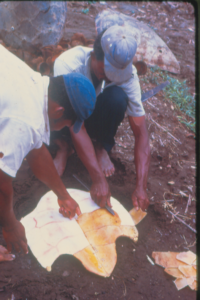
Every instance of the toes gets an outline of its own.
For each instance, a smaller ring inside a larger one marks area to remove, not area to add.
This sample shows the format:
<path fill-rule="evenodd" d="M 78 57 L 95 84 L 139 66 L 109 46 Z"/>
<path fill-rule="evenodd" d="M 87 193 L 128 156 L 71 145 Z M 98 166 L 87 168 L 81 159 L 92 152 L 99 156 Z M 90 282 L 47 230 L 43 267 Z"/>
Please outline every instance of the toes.
<path fill-rule="evenodd" d="M 15 259 L 15 255 L 11 254 L 2 254 L 4 255 L 0 255 L 0 262 L 5 261 L 11 261 Z"/>

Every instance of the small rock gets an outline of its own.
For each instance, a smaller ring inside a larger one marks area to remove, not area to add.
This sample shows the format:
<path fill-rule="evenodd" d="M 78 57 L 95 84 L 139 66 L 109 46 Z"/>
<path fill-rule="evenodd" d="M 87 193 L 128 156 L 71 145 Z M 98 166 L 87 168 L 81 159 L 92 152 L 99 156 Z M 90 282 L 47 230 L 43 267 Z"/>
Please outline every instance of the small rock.
<path fill-rule="evenodd" d="M 169 181 L 168 184 L 170 185 L 174 185 L 176 183 L 173 181 Z"/>

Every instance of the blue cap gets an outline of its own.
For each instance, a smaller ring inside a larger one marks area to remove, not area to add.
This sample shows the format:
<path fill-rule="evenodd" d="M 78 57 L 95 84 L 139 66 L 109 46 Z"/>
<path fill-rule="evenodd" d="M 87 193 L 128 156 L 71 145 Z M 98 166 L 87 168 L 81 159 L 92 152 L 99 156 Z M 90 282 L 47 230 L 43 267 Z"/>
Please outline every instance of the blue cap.
<path fill-rule="evenodd" d="M 77 73 L 70 73 L 68 74 L 63 76 L 64 81 L 67 93 L 71 104 L 77 117 L 77 119 L 74 124 L 73 129 L 74 133 L 78 133 L 85 119 L 87 119 L 93 112 L 95 107 L 96 99 L 96 95 L 94 87 L 92 83 L 86 77 L 81 74 Z"/>
<path fill-rule="evenodd" d="M 101 45 L 104 52 L 104 70 L 107 78 L 113 82 L 119 83 L 127 81 L 132 75 L 132 66 L 133 58 L 136 52 L 137 48 L 137 43 L 134 37 L 132 32 L 128 26 L 124 26 L 114 25 L 107 29 L 103 35 L 101 39 Z"/>
<path fill-rule="evenodd" d="M 114 13 L 113 11 L 105 10 L 104 10 L 96 16 L 95 21 L 96 28 L 97 34 L 99 34 L 103 31 L 108 29 L 110 27 L 115 25 L 124 26 L 125 24 L 124 20 L 123 19 L 120 15 L 120 13 Z"/>

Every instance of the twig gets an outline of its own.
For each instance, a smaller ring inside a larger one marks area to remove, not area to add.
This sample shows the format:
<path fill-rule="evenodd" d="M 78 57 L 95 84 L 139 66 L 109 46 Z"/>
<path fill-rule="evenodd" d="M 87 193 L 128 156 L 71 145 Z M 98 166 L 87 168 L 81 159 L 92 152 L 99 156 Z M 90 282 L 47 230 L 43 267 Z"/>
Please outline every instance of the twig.
<path fill-rule="evenodd" d="M 156 265 L 154 263 L 148 255 L 146 255 L 147 258 L 149 262 L 153 265 Z"/>
<path fill-rule="evenodd" d="M 178 216 L 183 218 L 191 220 L 191 217 L 183 216 L 185 215 L 178 214 Z"/>
<path fill-rule="evenodd" d="M 183 144 L 170 133 L 155 121 L 153 120 L 151 116 L 150 115 L 150 119 L 160 128 L 164 131 L 168 132 L 166 133 L 168 134 L 180 144 Z"/>
<path fill-rule="evenodd" d="M 178 160 L 177 163 L 181 169 L 182 168 L 183 168 L 180 164 L 180 162 Z"/>
<path fill-rule="evenodd" d="M 188 208 L 191 204 L 191 199 L 192 201 L 191 197 L 192 198 L 190 194 L 189 195 L 186 207 L 185 212 L 186 214 L 188 212 Z"/>
<path fill-rule="evenodd" d="M 148 101 L 147 102 L 148 104 L 158 110 L 160 109 L 158 108 Z"/>
<path fill-rule="evenodd" d="M 171 214 L 178 220 L 185 225 L 191 230 L 196 233 L 197 233 L 197 231 L 189 225 L 182 220 L 170 211 L 169 210 L 167 211 Z"/>
<path fill-rule="evenodd" d="M 125 283 L 124 282 L 123 280 L 124 285 L 125 289 L 123 293 L 124 296 L 126 296 L 127 292 Z"/>
<path fill-rule="evenodd" d="M 160 203 L 170 202 L 174 202 L 174 199 L 170 199 L 172 200 L 165 200 L 159 201 L 152 203 L 150 203 L 150 205 L 154 205 Z"/>

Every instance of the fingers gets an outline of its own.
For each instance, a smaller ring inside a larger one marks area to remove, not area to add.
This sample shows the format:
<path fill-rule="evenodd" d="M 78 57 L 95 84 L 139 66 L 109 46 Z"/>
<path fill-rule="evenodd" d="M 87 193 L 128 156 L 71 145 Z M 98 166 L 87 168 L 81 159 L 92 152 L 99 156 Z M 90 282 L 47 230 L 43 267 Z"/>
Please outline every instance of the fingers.
<path fill-rule="evenodd" d="M 59 211 L 63 216 L 68 218 L 71 219 L 75 216 L 76 213 L 78 216 L 81 214 L 81 211 L 78 205 L 75 210 L 75 212 L 73 209 L 73 212 L 63 207 L 60 207 Z"/>
<path fill-rule="evenodd" d="M 81 215 L 81 211 L 79 206 L 77 206 L 76 211 L 76 213 L 78 216 Z"/>
<path fill-rule="evenodd" d="M 72 219 L 71 218 L 71 212 L 63 207 L 60 207 L 59 211 L 63 216 L 64 217 Z"/>
<path fill-rule="evenodd" d="M 22 249 L 25 254 L 28 254 L 28 246 L 26 241 L 21 241 L 21 244 L 20 245 Z"/>
<path fill-rule="evenodd" d="M 133 203 L 134 208 L 137 210 L 139 210 L 139 205 L 138 201 L 136 197 L 133 197 L 132 201 Z"/>

